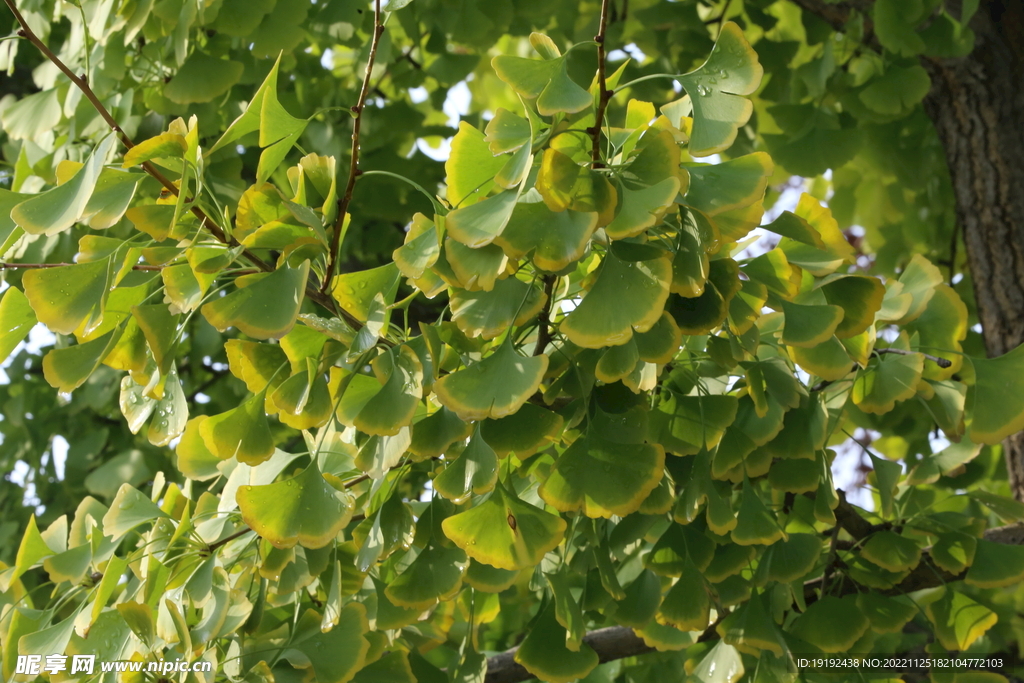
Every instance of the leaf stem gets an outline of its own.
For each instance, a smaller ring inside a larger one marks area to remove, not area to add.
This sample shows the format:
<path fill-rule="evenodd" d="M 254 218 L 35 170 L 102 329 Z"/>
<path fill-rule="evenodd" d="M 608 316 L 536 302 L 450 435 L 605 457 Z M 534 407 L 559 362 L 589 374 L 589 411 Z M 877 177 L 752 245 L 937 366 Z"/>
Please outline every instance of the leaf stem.
<path fill-rule="evenodd" d="M 887 354 L 892 354 L 908 356 L 919 354 L 935 363 L 942 368 L 948 368 L 952 366 L 952 362 L 948 359 L 940 357 L 920 351 L 911 351 L 893 348 L 885 348 L 881 349 L 875 349 L 874 353 L 878 355 Z"/>
<path fill-rule="evenodd" d="M 381 18 L 381 0 L 374 0 L 374 25 L 372 41 L 361 89 L 356 104 L 350 109 L 355 115 L 353 126 L 349 171 L 345 191 L 338 204 L 338 211 L 330 246 L 327 256 L 327 268 L 319 291 L 324 294 L 329 290 L 331 281 L 336 269 L 336 264 L 340 257 L 341 236 L 343 223 L 351 201 L 356 180 L 361 173 L 359 166 L 359 149 L 362 115 L 370 88 L 370 80 L 378 49 L 380 38 L 385 30 Z"/>
<path fill-rule="evenodd" d="M 14 0 L 3 0 L 20 25 L 17 35 L 27 39 L 50 61 L 78 87 L 122 143 L 129 150 L 136 145 L 120 126 L 90 87 L 86 78 L 78 76 L 51 51 L 33 31 L 17 7 Z M 190 210 L 200 222 L 201 226 L 206 225 L 217 240 L 227 245 L 238 246 L 237 241 L 225 234 L 221 227 L 197 205 L 192 204 Z M 144 162 L 141 167 L 176 197 L 179 193 L 179 189 L 150 162 Z M 330 297 L 312 287 L 307 286 L 306 293 L 308 297 L 329 311 L 336 310 Z M 272 272 L 274 268 L 248 250 L 244 250 L 243 255 L 255 266 L 265 272 Z M 376 32 L 374 42 L 375 50 L 380 31 Z M 348 320 L 349 316 L 343 312 L 340 314 Z M 358 325 L 362 326 L 358 321 L 354 321 Z M 377 0 L 378 11 L 380 2 Z"/>
<path fill-rule="evenodd" d="M 600 14 L 598 34 L 594 37 L 598 50 L 598 101 L 595 116 L 594 126 L 589 131 L 592 138 L 592 168 L 604 168 L 601 158 L 600 137 L 607 105 L 613 93 L 607 89 L 606 76 L 606 49 L 605 45 L 609 0 L 602 0 Z"/>

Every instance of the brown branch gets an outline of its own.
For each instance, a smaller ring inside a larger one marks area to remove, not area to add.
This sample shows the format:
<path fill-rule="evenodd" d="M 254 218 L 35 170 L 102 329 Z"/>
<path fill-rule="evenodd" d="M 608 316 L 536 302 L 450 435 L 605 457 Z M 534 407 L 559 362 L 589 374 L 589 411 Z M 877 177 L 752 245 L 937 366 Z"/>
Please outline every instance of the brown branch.
<path fill-rule="evenodd" d="M 538 335 L 537 344 L 533 355 L 538 356 L 542 354 L 551 340 L 550 325 L 550 316 L 553 303 L 554 286 L 558 278 L 553 275 L 548 275 L 544 277 L 546 299 L 543 307 L 538 316 Z"/>
<path fill-rule="evenodd" d="M 327 257 L 327 267 L 320 289 L 321 293 L 328 292 L 340 255 L 341 237 L 345 216 L 351 201 L 356 180 L 361 173 L 359 166 L 359 149 L 362 115 L 370 88 L 370 81 L 380 39 L 384 29 L 381 19 L 381 0 L 375 0 L 374 9 L 374 30 L 369 54 L 361 89 L 356 103 L 351 109 L 355 115 L 353 126 L 349 171 L 344 193 L 338 204 L 338 214 L 335 220 L 334 229 Z"/>
<path fill-rule="evenodd" d="M 892 354 L 908 356 L 919 354 L 935 363 L 942 368 L 948 368 L 952 366 L 952 361 L 930 354 L 918 351 L 909 351 L 901 349 L 891 348 L 884 348 L 880 349 L 875 349 L 873 353 L 878 355 L 887 354 Z"/>
<path fill-rule="evenodd" d="M 133 148 L 135 144 L 123 130 L 89 86 L 86 76 L 78 76 L 51 51 L 33 31 L 17 7 L 14 0 L 4 0 L 20 25 L 18 35 L 27 39 L 50 61 L 77 86 L 127 149 Z M 238 242 L 224 233 L 221 227 L 197 205 L 190 206 L 190 212 L 199 220 L 201 226 L 206 226 L 218 241 L 229 246 L 240 246 Z M 141 167 L 174 196 L 178 196 L 180 190 L 150 162 L 144 162 Z M 331 298 L 312 287 L 307 286 L 306 295 L 312 300 L 329 311 L 336 311 Z M 261 271 L 270 272 L 275 268 L 247 250 L 243 250 L 242 255 Z M 361 327 L 359 322 L 341 310 L 340 315 L 351 323 Z"/>
<path fill-rule="evenodd" d="M 598 103 L 596 109 L 594 126 L 588 131 L 592 138 L 592 168 L 602 168 L 600 142 L 602 127 L 607 105 L 613 93 L 607 89 L 606 78 L 606 50 L 605 45 L 609 0 L 602 0 L 598 33 L 594 38 L 598 48 L 598 69 L 597 73 L 599 90 L 598 95 Z"/>
<path fill-rule="evenodd" d="M 207 552 L 211 553 L 230 542 L 253 530 L 247 526 L 246 527 L 226 537 L 207 546 Z"/>

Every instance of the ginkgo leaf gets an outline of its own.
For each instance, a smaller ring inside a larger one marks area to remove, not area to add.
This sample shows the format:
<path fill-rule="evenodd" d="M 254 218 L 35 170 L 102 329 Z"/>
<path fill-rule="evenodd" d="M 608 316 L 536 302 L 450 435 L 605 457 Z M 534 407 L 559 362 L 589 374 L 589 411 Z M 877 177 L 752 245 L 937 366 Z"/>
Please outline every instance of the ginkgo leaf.
<path fill-rule="evenodd" d="M 877 278 L 852 275 L 836 275 L 821 280 L 818 287 L 824 295 L 829 304 L 841 307 L 845 314 L 834 332 L 841 339 L 847 339 L 863 333 L 874 323 L 875 318 L 883 303 L 885 288 Z"/>
<path fill-rule="evenodd" d="M 671 262 L 666 256 L 644 261 L 624 261 L 609 250 L 606 256 L 596 282 L 580 303 L 562 322 L 560 330 L 572 343 L 585 348 L 598 348 L 623 344 L 632 338 L 634 331 L 645 332 L 653 327 L 660 319 L 668 296 L 671 279 Z"/>
<path fill-rule="evenodd" d="M 745 208 L 763 199 L 768 180 L 774 170 L 774 165 L 769 155 L 763 152 L 757 152 L 713 165 L 704 164 L 689 166 L 690 183 L 685 199 L 686 205 L 701 212 L 710 218 L 729 211 Z M 736 98 L 740 102 L 746 101 Z"/>
<path fill-rule="evenodd" d="M 807 533 L 790 533 L 787 539 L 776 542 L 766 549 L 760 559 L 754 579 L 756 585 L 764 585 L 770 581 L 789 583 L 809 573 L 815 566 L 822 552 L 822 542 L 818 536 Z"/>
<path fill-rule="evenodd" d="M 677 455 L 693 455 L 703 448 L 712 449 L 718 444 L 726 430 L 736 417 L 738 404 L 735 396 L 677 396 L 666 393 L 657 407 L 650 415 L 650 434 L 668 450 Z"/>
<path fill-rule="evenodd" d="M 561 543 L 566 527 L 565 521 L 559 517 L 522 501 L 499 482 L 487 500 L 470 509 L 445 519 L 442 524 L 445 535 L 475 560 L 501 569 L 516 570 L 535 566 L 551 550 Z"/>
<path fill-rule="evenodd" d="M 465 583 L 480 591 L 490 593 L 500 593 L 512 586 L 520 575 L 520 571 L 500 568 L 471 559 L 464 578 Z"/>
<path fill-rule="evenodd" d="M 812 348 L 831 338 L 834 333 L 844 318 L 844 309 L 838 306 L 826 305 L 808 305 L 783 302 L 785 321 L 782 336 L 782 341 L 785 345 Z"/>
<path fill-rule="evenodd" d="M 692 677 L 701 683 L 738 683 L 744 676 L 745 670 L 740 652 L 735 647 L 720 640 L 707 653 L 701 661 L 693 670 Z"/>
<path fill-rule="evenodd" d="M 24 275 L 22 280 L 26 296 L 39 321 L 55 333 L 70 334 L 83 325 L 86 335 L 100 325 L 103 315 L 103 309 L 110 285 L 109 259 L 53 268 L 31 270 Z"/>
<path fill-rule="evenodd" d="M 884 530 L 873 534 L 861 548 L 861 556 L 871 562 L 893 572 L 912 570 L 917 566 L 921 558 L 921 548 L 915 541 L 892 531 Z"/>
<path fill-rule="evenodd" d="M 508 258 L 497 245 L 490 244 L 477 248 L 468 247 L 453 239 L 445 239 L 446 261 L 464 289 L 471 291 L 491 291 L 499 277 L 504 276 L 508 263 Z"/>
<path fill-rule="evenodd" d="M 488 123 L 485 129 L 485 139 L 492 155 L 513 151 L 530 141 L 531 133 L 531 127 L 529 121 L 500 106 L 495 112 L 494 116 Z"/>
<path fill-rule="evenodd" d="M 521 459 L 528 457 L 541 448 L 559 439 L 565 420 L 558 414 L 531 403 L 526 403 L 516 413 L 502 418 L 484 420 L 481 424 L 481 435 L 500 458 L 514 452 Z"/>
<path fill-rule="evenodd" d="M 42 366 L 45 379 L 53 387 L 62 392 L 68 393 L 85 383 L 116 344 L 120 336 L 120 330 L 115 329 L 93 340 L 68 347 L 52 349 L 44 356 Z"/>
<path fill-rule="evenodd" d="M 661 583 L 659 578 L 652 570 L 644 569 L 625 590 L 625 598 L 619 601 L 616 607 L 615 618 L 620 624 L 637 628 L 642 628 L 652 621 L 661 603 Z"/>
<path fill-rule="evenodd" d="M 492 354 L 468 367 L 443 377 L 434 383 L 434 390 L 438 400 L 464 420 L 478 420 L 486 418 L 500 418 L 514 413 L 537 391 L 548 365 L 548 356 L 523 357 L 516 352 L 510 342 L 504 342 Z"/>
<path fill-rule="evenodd" d="M 543 307 L 548 298 L 541 288 L 513 277 L 509 277 L 495 282 L 491 291 L 456 291 L 450 297 L 452 313 L 452 319 L 467 336 L 493 339 L 509 329 L 513 325 L 518 326 L 533 318 Z"/>
<path fill-rule="evenodd" d="M 970 439 L 974 442 L 993 445 L 1024 428 L 1024 396 L 1016 390 L 1017 378 L 1024 376 L 1024 347 L 1019 346 L 1009 352 L 993 359 L 970 358 L 975 376 L 975 384 L 969 387 L 967 397 L 968 414 L 970 418 Z"/>
<path fill-rule="evenodd" d="M 326 424 L 332 412 L 332 402 L 327 382 L 322 373 L 317 372 L 317 362 L 311 357 L 306 357 L 306 366 L 278 385 L 269 399 L 279 411 L 279 419 L 294 429 L 311 429 Z"/>
<path fill-rule="evenodd" d="M 506 190 L 474 204 L 454 210 L 445 217 L 445 225 L 449 235 L 454 239 L 469 247 L 478 248 L 488 245 L 496 239 L 503 231 L 510 219 L 518 198 L 518 192 Z"/>
<path fill-rule="evenodd" d="M 418 461 L 436 457 L 444 453 L 454 442 L 467 438 L 472 431 L 472 427 L 461 419 L 452 411 L 445 407 L 441 408 L 413 425 L 413 431 L 412 440 L 409 446 L 409 450 Z"/>
<path fill-rule="evenodd" d="M 854 644 L 870 627 L 870 622 L 858 605 L 856 595 L 841 597 L 825 596 L 808 606 L 806 610 L 794 623 L 791 629 L 792 634 L 826 653 L 849 652 Z"/>
<path fill-rule="evenodd" d="M 184 136 L 174 133 L 164 133 L 143 141 L 137 144 L 125 153 L 123 163 L 123 168 L 129 168 L 157 158 L 167 158 L 182 157 L 188 150 L 188 144 Z"/>
<path fill-rule="evenodd" d="M 537 176 L 535 188 L 551 211 L 558 212 L 569 210 L 580 212 L 596 212 L 598 215 L 597 226 L 602 227 L 611 223 L 615 216 L 615 211 L 618 204 L 618 192 L 606 176 L 592 169 L 582 166 L 570 156 L 550 146 L 544 153 Z"/>
<path fill-rule="evenodd" d="M 376 357 L 371 364 L 379 382 L 383 380 L 382 384 L 367 382 L 372 393 L 360 404 L 357 412 L 353 412 L 351 423 L 366 434 L 381 436 L 393 436 L 412 423 L 417 405 L 423 394 L 423 367 L 416 353 L 406 344 Z"/>
<path fill-rule="evenodd" d="M 890 597 L 871 591 L 860 593 L 857 597 L 857 605 L 861 611 L 868 619 L 873 630 L 879 633 L 898 633 L 902 631 L 904 626 L 918 613 L 918 608 L 911 602 L 904 599 Z"/>
<path fill-rule="evenodd" d="M 604 228 L 610 239 L 623 239 L 636 236 L 653 226 L 663 218 L 665 213 L 673 204 L 679 191 L 679 180 L 670 176 L 649 187 L 632 188 L 625 184 L 620 187 L 621 200 L 616 217 Z"/>
<path fill-rule="evenodd" d="M 669 298 L 668 309 L 684 334 L 699 335 L 708 333 L 723 323 L 729 314 L 732 301 L 743 287 L 736 262 L 731 259 L 718 259 L 710 263 L 707 282 L 701 294 L 693 299 L 675 295 Z"/>
<path fill-rule="evenodd" d="M 854 383 L 853 396 L 854 403 L 862 410 L 869 413 L 882 414 L 891 411 L 897 402 L 903 401 L 914 396 L 923 371 L 924 357 L 919 354 L 902 355 L 896 354 L 886 354 L 876 360 L 866 369 L 859 372 Z M 899 349 L 906 346 L 905 332 L 901 334 L 902 346 L 899 340 L 892 347 Z"/>
<path fill-rule="evenodd" d="M 854 368 L 850 356 L 841 341 L 836 336 L 832 336 L 815 346 L 809 348 L 793 346 L 788 349 L 789 354 L 800 368 L 809 373 L 831 382 L 837 381 L 849 375 Z"/>
<path fill-rule="evenodd" d="M 541 53 L 545 60 L 535 60 L 503 55 L 492 58 L 491 64 L 496 74 L 519 94 L 528 99 L 536 99 L 537 111 L 543 116 L 550 116 L 559 112 L 572 113 L 578 112 L 592 105 L 592 97 L 587 91 L 573 81 L 568 75 L 565 55 L 560 55 L 556 52 Z M 540 44 L 540 40 L 531 38 L 536 44 Z"/>
<path fill-rule="evenodd" d="M 973 560 L 965 578 L 966 583 L 982 588 L 998 588 L 1018 584 L 1024 577 L 1024 547 L 997 543 L 979 538 Z"/>
<path fill-rule="evenodd" d="M 325 479 L 314 462 L 296 477 L 264 485 L 247 485 L 239 488 L 236 495 L 243 520 L 258 534 L 278 548 L 290 548 L 298 544 L 308 548 L 321 548 L 331 542 L 351 519 L 353 502 L 349 494 L 337 491 Z"/>
<path fill-rule="evenodd" d="M 163 93 L 166 98 L 178 104 L 186 104 L 208 102 L 224 94 L 242 77 L 244 66 L 241 62 L 219 59 L 200 50 L 195 50 L 188 57 L 174 76 L 163 88 Z"/>
<path fill-rule="evenodd" d="M 710 623 L 710 590 L 705 579 L 692 561 L 687 555 L 682 562 L 679 579 L 666 594 L 656 614 L 657 623 L 669 625 L 681 630 L 692 631 L 703 631 Z"/>
<path fill-rule="evenodd" d="M 472 494 L 484 494 L 491 490 L 497 481 L 498 467 L 498 460 L 494 451 L 483 438 L 478 427 L 466 447 L 433 481 L 434 488 L 438 493 L 456 504 L 462 504 Z"/>
<path fill-rule="evenodd" d="M 265 389 L 236 407 L 217 415 L 209 417 L 200 426 L 200 434 L 209 451 L 222 459 L 237 458 L 239 462 L 254 466 L 270 458 L 274 453 L 274 442 L 264 410 L 264 399 Z"/>
<path fill-rule="evenodd" d="M 385 590 L 387 597 L 397 606 L 425 610 L 440 601 L 448 600 L 456 594 L 461 587 L 462 579 L 468 564 L 467 553 L 456 547 L 449 548 L 431 545 L 421 552 L 416 558 Z"/>
<path fill-rule="evenodd" d="M 10 211 L 10 218 L 28 233 L 36 235 L 55 235 L 68 229 L 85 214 L 90 199 L 94 191 L 101 172 L 104 161 L 109 154 L 115 141 L 114 135 L 108 135 L 99 144 L 89 158 L 70 180 L 56 187 L 32 197 L 16 205 Z"/>
<path fill-rule="evenodd" d="M 571 651 L 566 645 L 566 629 L 556 620 L 556 608 L 553 601 L 539 613 L 526 637 L 516 651 L 514 657 L 516 661 L 537 678 L 552 683 L 568 683 L 587 676 L 599 663 L 598 655 L 589 645 L 582 643 L 578 651 Z"/>
<path fill-rule="evenodd" d="M 175 465 L 187 478 L 199 481 L 209 480 L 221 474 L 217 467 L 222 461 L 207 448 L 200 434 L 201 424 L 209 417 L 205 415 L 200 415 L 188 421 L 175 450 Z"/>
<path fill-rule="evenodd" d="M 434 265 L 440 252 L 440 245 L 435 224 L 420 212 L 413 215 L 409 230 L 406 234 L 403 246 L 393 251 L 392 258 L 398 268 L 404 276 L 413 279 L 417 279 L 422 277 L 426 269 Z"/>
<path fill-rule="evenodd" d="M 716 628 L 723 641 L 748 654 L 757 655 L 764 649 L 778 656 L 782 656 L 785 645 L 779 632 L 765 607 L 761 596 L 753 595 L 745 604 L 728 615 Z"/>
<path fill-rule="evenodd" d="M 740 499 L 740 505 L 737 515 L 737 523 L 731 534 L 732 541 L 740 545 L 770 545 L 787 537 L 775 516 L 764 503 L 756 490 L 747 479 L 744 483 Z"/>
<path fill-rule="evenodd" d="M 285 265 L 255 282 L 240 288 L 228 295 L 205 304 L 201 309 L 203 316 L 218 330 L 223 331 L 232 326 L 255 339 L 281 338 L 292 329 L 301 306 L 309 270 L 309 262 L 305 261 L 301 266 L 295 268 Z"/>
<path fill-rule="evenodd" d="M 585 632 L 586 622 L 580 604 L 573 596 L 570 586 L 568 569 L 563 565 L 557 572 L 545 574 L 551 588 L 555 608 L 555 616 L 557 621 L 566 631 L 565 647 L 574 652 L 579 652 Z"/>
<path fill-rule="evenodd" d="M 763 71 L 756 54 L 744 37 L 742 29 L 732 22 L 726 22 L 721 28 L 717 42 L 708 60 L 696 70 L 678 78 L 690 98 L 693 109 L 693 133 L 690 140 L 690 155 L 706 156 L 726 150 L 734 142 L 739 127 L 745 125 L 753 111 L 753 104 L 748 100 L 739 96 L 752 94 L 760 83 Z"/>
<path fill-rule="evenodd" d="M 977 547 L 978 539 L 968 534 L 960 532 L 951 532 L 938 535 L 938 538 L 930 550 L 929 554 L 933 562 L 938 566 L 954 575 L 958 575 L 973 563 Z"/>
<path fill-rule="evenodd" d="M 37 321 L 36 316 L 27 297 L 17 288 L 12 286 L 8 288 L 0 301 L 0 363 L 2 363 L 28 334 Z"/>
<path fill-rule="evenodd" d="M 538 493 L 549 504 L 563 512 L 581 510 L 589 517 L 624 516 L 636 511 L 663 477 L 665 451 L 659 444 L 631 444 L 617 443 L 595 435 L 588 435 L 577 440 L 556 460 L 555 467 L 541 485 Z"/>
<path fill-rule="evenodd" d="M 451 152 L 445 163 L 447 194 L 448 202 L 454 207 L 468 206 L 486 197 L 493 186 L 493 178 L 502 168 L 506 161 L 490 148 L 485 138 L 484 134 L 465 121 L 460 121 L 458 131 L 452 140 Z"/>
<path fill-rule="evenodd" d="M 519 259 L 529 256 L 537 267 L 546 271 L 555 272 L 563 269 L 572 262 L 582 257 L 590 238 L 597 226 L 598 216 L 596 212 L 582 212 L 569 210 L 554 212 L 543 201 L 531 201 L 530 193 L 536 199 L 536 193 L 530 192 L 514 207 L 509 221 L 502 232 L 495 238 L 493 243 L 499 245 L 510 258 Z"/>
<path fill-rule="evenodd" d="M 325 633 L 317 625 L 322 619 L 319 614 L 311 610 L 299 621 L 308 621 L 311 626 L 302 630 L 311 634 L 309 637 L 292 644 L 308 661 L 317 680 L 323 683 L 348 683 L 364 665 L 370 649 L 370 643 L 364 636 L 370 631 L 365 606 L 358 602 L 349 602 L 340 612 L 335 626 Z"/>
<path fill-rule="evenodd" d="M 942 646 L 948 650 L 955 651 L 967 650 L 977 639 L 981 637 L 998 622 L 998 615 L 987 607 L 973 600 L 966 595 L 946 587 L 941 598 L 925 606 L 925 612 L 935 629 L 935 634 Z"/>

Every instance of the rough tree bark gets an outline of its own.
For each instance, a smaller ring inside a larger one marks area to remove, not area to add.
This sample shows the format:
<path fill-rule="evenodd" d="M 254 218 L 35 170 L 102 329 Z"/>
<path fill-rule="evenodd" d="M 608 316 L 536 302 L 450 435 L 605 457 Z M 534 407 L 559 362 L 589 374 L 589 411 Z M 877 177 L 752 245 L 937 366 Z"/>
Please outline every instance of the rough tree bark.
<path fill-rule="evenodd" d="M 944 147 L 955 196 L 958 224 L 962 232 L 987 353 L 991 356 L 1001 355 L 1024 342 L 1024 4 L 1017 0 L 984 0 L 971 25 L 977 36 L 976 48 L 968 57 L 955 60 L 922 60 L 932 79 L 932 89 L 923 103 Z M 1008 472 L 1015 497 L 1024 501 L 1024 435 L 1018 433 L 1004 442 Z"/>
<path fill-rule="evenodd" d="M 1019 0 L 983 0 L 969 27 L 976 33 L 976 47 L 970 55 L 956 59 L 921 58 L 933 84 L 923 104 L 944 148 L 955 198 L 957 221 L 964 243 L 988 356 L 998 356 L 1024 343 L 1024 4 Z M 835 4 L 826 0 L 791 0 L 797 5 L 821 18 L 840 31 L 855 9 L 869 16 L 873 0 L 849 0 Z M 1004 442 L 1007 467 L 1014 496 L 1024 502 L 1024 434 L 1017 434 Z M 867 22 L 867 39 L 876 49 L 877 43 Z"/>

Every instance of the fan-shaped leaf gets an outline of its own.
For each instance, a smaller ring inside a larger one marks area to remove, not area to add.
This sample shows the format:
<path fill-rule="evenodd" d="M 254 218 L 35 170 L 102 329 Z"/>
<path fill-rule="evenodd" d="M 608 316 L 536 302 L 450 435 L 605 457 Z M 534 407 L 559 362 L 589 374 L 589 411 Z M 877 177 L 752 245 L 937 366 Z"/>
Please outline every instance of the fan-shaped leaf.
<path fill-rule="evenodd" d="M 205 304 L 201 310 L 204 317 L 216 328 L 221 331 L 233 326 L 249 336 L 258 339 L 281 338 L 292 329 L 301 306 L 309 270 L 309 262 L 305 260 L 301 266 L 295 268 L 285 265 L 255 282 L 239 289 L 228 295 Z"/>
<path fill-rule="evenodd" d="M 464 420 L 478 420 L 486 418 L 500 418 L 515 413 L 537 390 L 548 365 L 548 356 L 522 357 L 514 350 L 510 342 L 504 342 L 494 353 L 469 367 L 443 377 L 433 384 L 438 400 Z"/>

